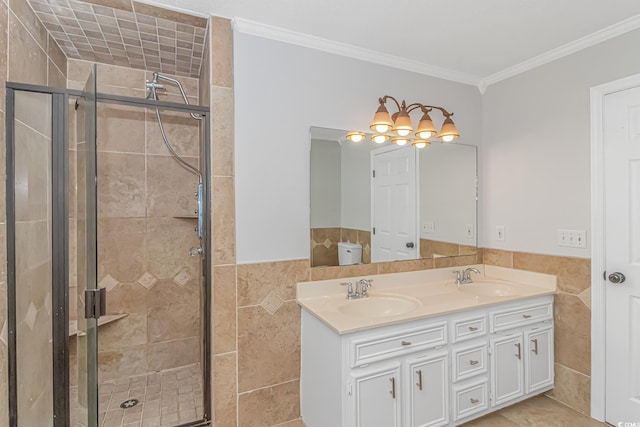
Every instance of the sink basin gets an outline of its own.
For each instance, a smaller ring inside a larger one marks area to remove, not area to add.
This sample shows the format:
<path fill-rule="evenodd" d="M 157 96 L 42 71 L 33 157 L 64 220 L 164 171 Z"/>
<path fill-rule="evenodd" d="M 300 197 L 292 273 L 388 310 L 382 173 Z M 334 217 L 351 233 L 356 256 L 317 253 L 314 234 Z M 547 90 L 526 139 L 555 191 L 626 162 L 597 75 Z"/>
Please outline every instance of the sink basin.
<path fill-rule="evenodd" d="M 414 310 L 420 306 L 421 302 L 413 298 L 396 295 L 370 295 L 369 297 L 361 299 L 350 300 L 346 300 L 338 307 L 338 311 L 346 315 L 373 318 L 389 317 L 403 314 Z"/>
<path fill-rule="evenodd" d="M 463 293 L 474 296 L 487 297 L 506 297 L 519 295 L 519 292 L 517 288 L 509 284 L 497 282 L 476 282 L 459 286 L 458 290 Z"/>

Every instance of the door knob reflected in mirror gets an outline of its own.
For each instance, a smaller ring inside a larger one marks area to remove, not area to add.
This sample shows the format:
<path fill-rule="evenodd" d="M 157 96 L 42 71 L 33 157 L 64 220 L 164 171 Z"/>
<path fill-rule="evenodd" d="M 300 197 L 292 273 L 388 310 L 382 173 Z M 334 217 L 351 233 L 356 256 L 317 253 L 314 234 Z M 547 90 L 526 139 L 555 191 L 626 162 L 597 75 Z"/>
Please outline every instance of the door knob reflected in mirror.
<path fill-rule="evenodd" d="M 626 280 L 625 275 L 619 272 L 616 272 L 614 273 L 609 274 L 608 278 L 611 283 L 618 284 L 622 283 Z"/>
<path fill-rule="evenodd" d="M 406 247 L 409 248 L 414 248 L 414 243 L 412 242 L 408 242 L 410 243 L 406 243 Z"/>

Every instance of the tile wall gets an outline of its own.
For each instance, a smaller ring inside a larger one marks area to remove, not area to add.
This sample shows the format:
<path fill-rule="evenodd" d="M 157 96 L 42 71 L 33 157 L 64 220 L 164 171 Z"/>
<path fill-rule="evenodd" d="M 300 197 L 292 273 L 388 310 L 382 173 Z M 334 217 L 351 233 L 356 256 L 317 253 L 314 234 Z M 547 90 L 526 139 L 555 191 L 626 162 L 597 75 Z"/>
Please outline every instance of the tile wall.
<path fill-rule="evenodd" d="M 188 257 L 189 248 L 198 246 L 194 215 L 197 204 L 194 194 L 199 178 L 172 159 L 162 141 L 154 111 L 120 105 L 103 103 L 97 106 L 98 189 L 98 285 L 108 290 L 107 314 L 128 314 L 121 319 L 100 328 L 99 357 L 100 380 L 105 381 L 198 363 L 200 359 L 200 267 L 197 258 Z M 161 115 L 168 138 L 176 152 L 195 167 L 199 162 L 199 123 L 184 113 L 162 111 Z M 98 68 L 98 91 L 144 98 L 145 80 L 150 78 L 150 72 L 100 64 Z M 69 60 L 69 88 L 82 88 L 93 64 L 84 61 Z M 192 104 L 198 104 L 198 80 L 180 77 Z M 167 85 L 167 93 L 160 95 L 162 100 L 181 102 L 177 88 Z M 70 163 L 72 170 L 75 163 L 75 148 L 71 146 Z"/>
<path fill-rule="evenodd" d="M 6 96 L 5 82 L 9 81 L 59 87 L 64 87 L 66 80 L 66 58 L 24 0 L 0 0 L 0 142 L 0 176 L 5 177 L 5 140 Z M 5 187 L 3 178 L 0 189 L 0 331 L 0 401 L 7 402 L 7 321 L 6 280 L 5 203 Z M 47 328 L 37 328 L 37 323 L 46 322 L 51 309 L 46 295 L 31 294 L 24 313 L 31 314 L 23 320 L 33 319 L 33 330 L 47 330 Z M 36 407 L 50 406 L 50 392 L 36 388 L 38 396 L 33 395 L 30 402 L 25 394 L 22 400 L 29 406 L 22 409 L 20 413 L 37 413 Z M 29 257 L 26 272 L 34 273 L 46 265 L 41 262 L 48 257 L 47 255 Z M 8 405 L 4 403 L 0 405 L 0 427 L 8 426 Z M 32 136 L 42 137 L 35 124 L 32 123 L 22 129 Z M 24 422 L 45 426 L 50 421 L 32 418 Z M 26 228 L 38 227 L 41 221 L 30 221 L 23 224 Z M 46 352 L 39 353 L 30 349 L 29 353 L 36 357 L 40 354 L 46 357 Z M 22 329 L 22 334 L 32 329 L 25 325 L 28 329 Z M 29 376 L 35 381 L 38 374 Z M 24 390 L 30 394 L 34 390 Z"/>
<path fill-rule="evenodd" d="M 311 238 L 310 242 L 311 246 L 310 256 L 311 267 L 330 266 L 339 266 L 338 251 L 338 242 L 345 242 L 358 243 L 362 245 L 362 264 L 369 264 L 371 261 L 371 233 L 367 230 L 361 230 L 346 228 L 313 228 L 311 231 Z"/>

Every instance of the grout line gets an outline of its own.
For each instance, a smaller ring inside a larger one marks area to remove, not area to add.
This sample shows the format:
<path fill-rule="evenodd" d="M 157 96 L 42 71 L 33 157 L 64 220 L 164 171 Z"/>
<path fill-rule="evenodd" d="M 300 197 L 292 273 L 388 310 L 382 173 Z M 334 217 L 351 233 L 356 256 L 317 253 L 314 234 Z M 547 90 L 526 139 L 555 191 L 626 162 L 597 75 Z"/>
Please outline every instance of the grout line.
<path fill-rule="evenodd" d="M 238 392 L 238 396 L 253 393 L 259 391 L 268 389 L 283 385 L 292 383 L 298 381 L 300 381 L 300 378 L 297 378 L 293 379 L 278 383 L 246 391 L 240 392 Z"/>

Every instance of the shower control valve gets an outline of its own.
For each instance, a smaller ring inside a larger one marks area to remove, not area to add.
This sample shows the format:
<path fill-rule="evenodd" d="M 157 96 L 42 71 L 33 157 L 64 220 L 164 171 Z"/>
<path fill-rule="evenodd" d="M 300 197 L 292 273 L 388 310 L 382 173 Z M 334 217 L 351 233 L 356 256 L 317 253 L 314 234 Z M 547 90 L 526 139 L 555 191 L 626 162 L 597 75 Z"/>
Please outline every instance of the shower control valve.
<path fill-rule="evenodd" d="M 199 255 L 202 255 L 204 251 L 202 247 L 193 247 L 189 249 L 189 255 L 192 257 Z"/>

